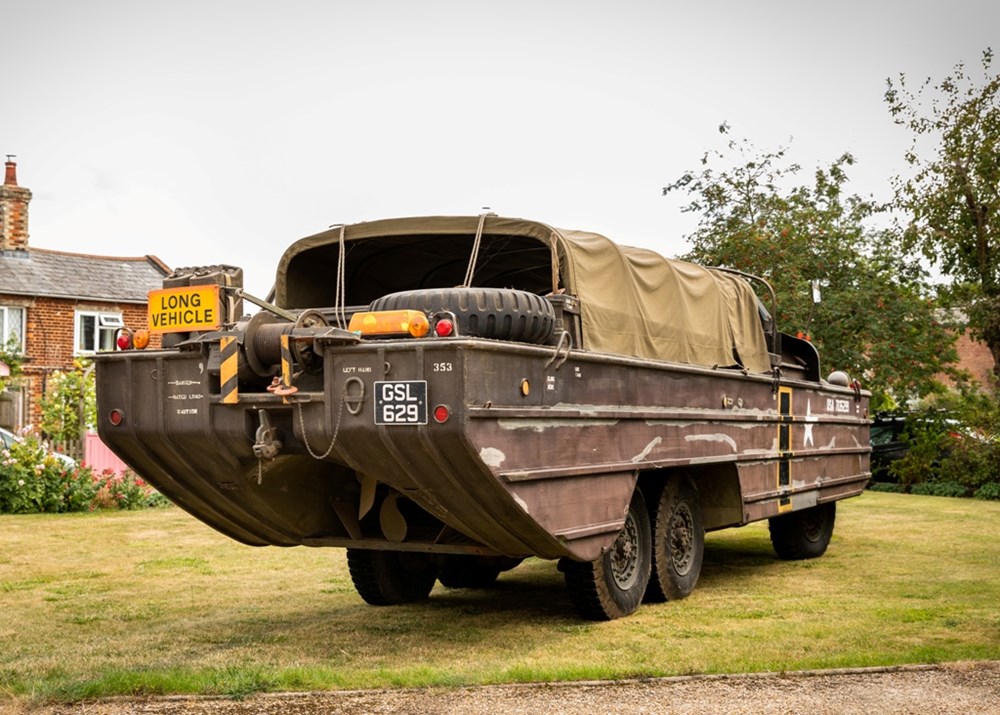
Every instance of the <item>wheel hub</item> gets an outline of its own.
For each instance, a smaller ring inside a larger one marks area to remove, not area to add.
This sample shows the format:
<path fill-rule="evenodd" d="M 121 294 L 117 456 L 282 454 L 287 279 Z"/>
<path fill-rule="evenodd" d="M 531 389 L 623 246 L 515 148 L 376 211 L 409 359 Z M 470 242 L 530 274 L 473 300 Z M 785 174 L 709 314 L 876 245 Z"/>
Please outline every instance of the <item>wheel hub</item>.
<path fill-rule="evenodd" d="M 610 553 L 610 559 L 611 573 L 616 585 L 623 590 L 629 590 L 639 579 L 639 530 L 634 515 L 629 511 L 625 524 L 614 544 Z"/>
<path fill-rule="evenodd" d="M 823 518 L 817 515 L 803 513 L 802 522 L 802 531 L 805 538 L 811 542 L 816 542 L 820 540 L 824 526 L 824 522 Z"/>
<path fill-rule="evenodd" d="M 694 520 L 690 506 L 686 503 L 680 503 L 673 512 L 670 524 L 669 535 L 670 556 L 673 569 L 677 574 L 684 576 L 691 570 L 694 557 Z"/>

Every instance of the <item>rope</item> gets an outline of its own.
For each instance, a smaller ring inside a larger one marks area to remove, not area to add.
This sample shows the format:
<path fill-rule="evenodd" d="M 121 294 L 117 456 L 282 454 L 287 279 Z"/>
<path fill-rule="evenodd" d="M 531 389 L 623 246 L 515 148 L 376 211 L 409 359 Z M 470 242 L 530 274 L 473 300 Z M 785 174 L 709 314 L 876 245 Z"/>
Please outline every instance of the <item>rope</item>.
<path fill-rule="evenodd" d="M 346 267 L 345 244 L 345 225 L 341 225 L 339 234 L 338 245 L 338 258 L 336 279 L 334 312 L 339 327 L 346 329 L 347 325 L 346 300 Z"/>
<path fill-rule="evenodd" d="M 479 215 L 479 220 L 470 260 L 462 287 L 470 287 L 475 270 L 475 266 L 477 262 L 485 220 L 489 213 L 484 213 Z"/>

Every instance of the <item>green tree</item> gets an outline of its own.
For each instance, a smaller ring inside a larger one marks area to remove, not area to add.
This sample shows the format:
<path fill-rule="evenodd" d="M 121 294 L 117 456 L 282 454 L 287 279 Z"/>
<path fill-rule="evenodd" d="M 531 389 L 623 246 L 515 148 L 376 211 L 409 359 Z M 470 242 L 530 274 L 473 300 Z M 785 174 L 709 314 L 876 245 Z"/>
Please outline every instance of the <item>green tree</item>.
<path fill-rule="evenodd" d="M 84 361 L 76 361 L 73 370 L 56 372 L 51 375 L 48 381 L 47 390 L 40 403 L 42 431 L 56 442 L 74 441 L 80 439 L 86 429 L 91 428 L 96 424 L 96 410 L 95 381 L 91 363 Z"/>
<path fill-rule="evenodd" d="M 995 372 L 1000 375 L 1000 189 L 1000 75 L 991 75 L 992 52 L 989 48 L 981 55 L 982 83 L 969 76 L 961 62 L 939 83 L 928 79 L 913 91 L 903 73 L 896 80 L 888 79 L 885 99 L 895 123 L 909 129 L 914 139 L 904 158 L 913 170 L 911 177 L 895 179 L 896 205 L 907 217 L 904 235 L 904 249 L 917 250 L 965 289 L 959 292 L 969 308 L 970 327 L 988 346 L 996 363 Z"/>
<path fill-rule="evenodd" d="M 0 391 L 3 391 L 9 383 L 14 382 L 20 377 L 23 371 L 23 363 L 25 357 L 21 349 L 20 342 L 15 335 L 10 335 L 6 342 L 0 345 L 0 361 L 6 364 L 9 369 L 9 375 L 5 378 L 0 377 Z"/>
<path fill-rule="evenodd" d="M 848 170 L 855 158 L 845 153 L 826 167 L 816 170 L 810 183 L 796 185 L 801 167 L 787 160 L 785 148 L 760 154 L 746 142 L 729 141 L 726 152 L 707 152 L 699 172 L 687 172 L 663 191 L 686 191 L 690 202 L 682 209 L 700 214 L 699 225 L 691 237 L 692 250 L 686 258 L 707 265 L 727 266 L 763 277 L 773 285 L 778 301 L 776 320 L 780 329 L 790 333 L 805 332 L 820 350 L 826 371 L 841 369 L 859 379 L 876 394 L 876 409 L 943 389 L 934 376 L 950 370 L 949 363 L 956 361 L 954 338 L 935 318 L 935 303 L 929 296 L 925 272 L 916 261 L 899 250 L 899 235 L 891 230 L 865 228 L 875 209 L 872 203 L 847 192 Z M 814 305 L 811 295 L 814 283 L 821 289 L 822 301 Z"/>

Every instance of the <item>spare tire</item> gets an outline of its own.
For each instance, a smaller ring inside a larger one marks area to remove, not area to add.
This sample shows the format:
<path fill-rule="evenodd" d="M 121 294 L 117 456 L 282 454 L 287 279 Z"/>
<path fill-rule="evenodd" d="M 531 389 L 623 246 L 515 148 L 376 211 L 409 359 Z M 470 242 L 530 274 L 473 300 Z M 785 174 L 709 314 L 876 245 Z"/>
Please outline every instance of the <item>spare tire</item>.
<path fill-rule="evenodd" d="M 553 307 L 544 297 L 521 290 L 480 287 L 456 287 L 452 288 L 412 290 L 382 296 L 371 303 L 370 310 L 375 311 L 406 309 L 420 310 L 430 314 L 448 310 L 456 316 L 460 335 L 541 344 L 548 343 L 554 330 L 555 316 Z"/>

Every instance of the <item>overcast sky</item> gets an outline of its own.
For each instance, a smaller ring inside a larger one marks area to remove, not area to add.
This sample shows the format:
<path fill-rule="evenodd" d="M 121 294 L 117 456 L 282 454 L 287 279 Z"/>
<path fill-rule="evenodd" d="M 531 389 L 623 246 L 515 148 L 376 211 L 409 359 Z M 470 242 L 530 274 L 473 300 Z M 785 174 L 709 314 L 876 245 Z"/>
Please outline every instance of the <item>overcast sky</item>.
<path fill-rule="evenodd" d="M 290 242 L 338 223 L 407 215 L 478 214 L 484 206 L 502 215 L 536 219 L 560 227 L 598 231 L 621 243 L 650 247 L 670 257 L 687 249 L 682 237 L 693 224 L 660 189 L 725 141 L 716 130 L 723 121 L 762 150 L 790 144 L 792 159 L 811 169 L 851 150 L 860 162 L 851 172 L 851 191 L 887 198 L 889 177 L 901 171 L 908 135 L 891 123 L 883 98 L 886 78 L 903 72 L 914 80 L 945 75 L 960 60 L 975 68 L 985 47 L 1000 50 L 1000 4 L 997 0 L 792 2 L 480 1 L 305 1 L 0 0 L 0 153 L 17 155 L 19 183 L 31 189 L 31 246 L 109 255 L 155 254 L 173 267 L 223 262 L 244 266 L 250 292 L 267 293 L 280 255 Z"/>

